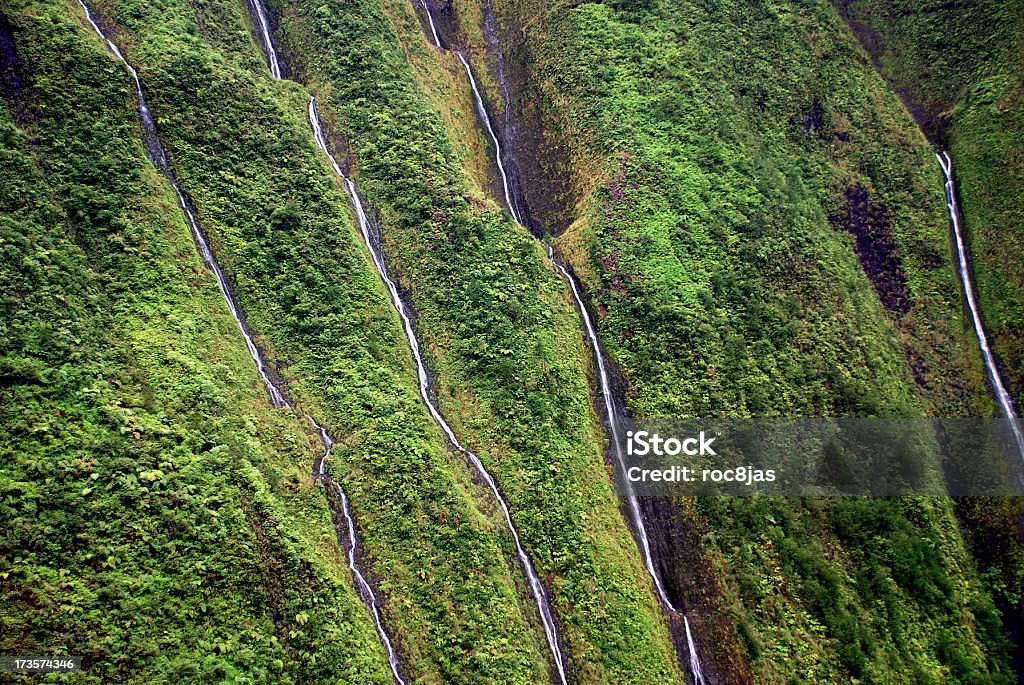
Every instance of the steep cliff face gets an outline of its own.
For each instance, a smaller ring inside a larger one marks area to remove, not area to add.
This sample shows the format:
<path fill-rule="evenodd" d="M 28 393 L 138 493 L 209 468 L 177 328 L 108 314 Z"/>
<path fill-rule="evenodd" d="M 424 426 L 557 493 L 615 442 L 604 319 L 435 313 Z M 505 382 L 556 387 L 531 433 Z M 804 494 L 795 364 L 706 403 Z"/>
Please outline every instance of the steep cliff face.
<path fill-rule="evenodd" d="M 414 310 L 442 410 L 463 442 L 475 449 L 501 486 L 526 548 L 532 552 L 548 587 L 573 677 L 595 682 L 636 679 L 674 681 L 681 678 L 667 629 L 615 501 L 601 453 L 586 380 L 587 355 L 562 280 L 549 268 L 544 252 L 527 231 L 513 223 L 497 205 L 490 181 L 471 172 L 489 167 L 473 156 L 488 154 L 480 141 L 462 65 L 457 58 L 430 45 L 409 2 L 363 3 L 356 13 L 331 3 L 318 13 L 300 4 L 285 9 L 282 29 L 287 36 L 286 53 L 305 56 L 299 77 L 322 97 L 322 110 L 350 155 L 353 175 L 379 215 L 378 226 L 386 255 Z"/>
<path fill-rule="evenodd" d="M 0 277 L 5 282 L 0 340 L 0 653 L 81 653 L 95 681 L 532 683 L 562 681 L 578 683 L 1012 683 L 1008 644 L 987 580 L 1004 614 L 1020 609 L 1019 501 L 960 505 L 975 555 L 969 554 L 948 499 L 648 499 L 641 507 L 655 569 L 650 573 L 629 508 L 614 493 L 594 355 L 568 283 L 538 238 L 550 241 L 578 279 L 611 368 L 615 401 L 636 416 L 990 415 L 993 409 L 952 263 L 940 173 L 928 144 L 899 98 L 959 156 L 968 222 L 1013 218 L 1012 184 L 989 196 L 989 174 L 1013 169 L 1016 29 L 1002 28 L 940 87 L 919 73 L 938 51 L 896 7 L 810 1 L 544 3 L 533 0 L 291 0 L 105 0 L 94 3 L 96 21 L 135 67 L 168 160 L 166 175 L 148 161 L 134 79 L 91 28 L 79 2 L 0 0 Z M 1014 374 L 1014 297 L 1012 260 L 993 257 L 978 275 L 1001 354 Z M 224 294 L 198 253 L 170 181 L 189 204 L 227 280 Z M 365 241 L 339 171 L 354 184 L 371 219 Z M 307 120 L 312 95 L 336 169 L 330 166 Z M 253 357 L 288 397 L 288 406 L 272 407 Z M 317 469 L 324 452 L 310 418 L 336 438 L 322 476 Z M 357 555 L 339 509 L 346 492 L 360 543 Z M 227 294 L 255 343 L 249 350 L 224 299 Z M 975 7 L 955 23 L 958 36 L 989 10 Z M 844 16 L 868 45 L 887 83 L 860 47 Z M 1010 240 L 976 232 L 993 254 Z M 400 292 L 392 301 L 378 271 L 392 275 Z M 488 123 L 504 152 L 500 178 Z M 468 77 L 483 94 L 484 123 Z"/>
<path fill-rule="evenodd" d="M 0 111 L 0 186 L 3 304 L 0 373 L 0 440 L 3 446 L 0 608 L 5 654 L 81 654 L 95 682 L 323 679 L 385 683 L 390 679 L 371 625 L 351 587 L 322 491 L 309 475 L 320 448 L 299 416 L 274 411 L 217 285 L 198 255 L 171 188 L 147 161 L 140 136 L 131 80 L 68 5 L 8 4 L 3 43 L 10 75 Z M 337 640 L 338 625 L 345 625 L 353 640 Z"/>
<path fill-rule="evenodd" d="M 1024 11 L 1018 3 L 993 1 L 960 3 L 954 10 L 938 2 L 912 3 L 850 0 L 836 3 L 882 75 L 892 84 L 931 141 L 949 150 L 955 162 L 964 222 L 970 237 L 972 266 L 986 325 L 1010 388 L 1020 408 L 1024 389 L 1024 293 L 1024 275 L 1020 259 L 1024 220 L 1024 169 L 1024 116 L 1021 112 L 1024 28 Z"/>
<path fill-rule="evenodd" d="M 526 201 L 541 230 L 551 233 L 587 285 L 600 317 L 603 340 L 629 383 L 629 407 L 640 416 L 746 414 L 986 414 L 992 411 L 952 265 L 940 171 L 926 141 L 893 92 L 880 80 L 837 12 L 826 3 L 769 8 L 742 2 L 696 8 L 664 3 L 582 3 L 554 6 L 525 2 L 495 2 L 499 42 L 488 41 L 486 29 L 461 28 L 468 49 L 490 56 L 491 100 L 508 103 Z M 984 631 L 936 610 L 921 587 L 943 587 L 973 572 L 950 507 L 889 502 L 700 502 L 650 514 L 663 522 L 663 564 L 674 590 L 703 615 L 732 615 L 724 633 L 706 641 L 725 653 L 718 666 L 735 679 L 742 672 L 728 643 L 739 642 L 757 680 L 772 681 L 798 671 L 812 679 L 1005 678 L 1006 658 L 988 593 L 976 579 L 953 603 L 976 613 Z M 920 653 L 906 654 L 900 636 L 910 620 L 928 625 Z M 909 561 L 918 556 L 916 535 L 943 551 L 935 566 Z M 471 3 L 455 3 L 451 15 L 472 18 Z M 876 534 L 888 544 L 884 554 L 869 541 Z M 725 593 L 705 578 L 715 568 Z M 879 601 L 905 610 L 877 612 Z M 693 564 L 698 540 L 705 559 Z"/>
<path fill-rule="evenodd" d="M 1024 275 L 1020 259 L 1024 228 L 1024 117 L 1022 107 L 1024 60 L 1024 8 L 1013 2 L 960 2 L 953 10 L 940 3 L 863 2 L 855 1 L 836 3 L 877 68 L 899 94 L 931 141 L 949 150 L 956 165 L 956 182 L 969 246 L 972 271 L 987 334 L 1004 381 L 1020 412 L 1024 395 Z M 1019 590 L 1024 578 L 1024 504 L 1018 501 L 986 500 L 959 503 L 979 565 L 1018 644 L 1024 635 L 1024 599 Z M 1019 649 L 1016 658 L 1017 671 L 1023 666 Z"/>

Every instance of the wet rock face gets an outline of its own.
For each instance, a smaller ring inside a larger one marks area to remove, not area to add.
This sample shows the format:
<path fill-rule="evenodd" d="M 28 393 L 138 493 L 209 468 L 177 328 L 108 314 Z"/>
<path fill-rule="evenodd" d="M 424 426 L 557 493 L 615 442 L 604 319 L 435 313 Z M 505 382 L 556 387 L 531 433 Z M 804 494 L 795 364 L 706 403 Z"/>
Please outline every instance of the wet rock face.
<path fill-rule="evenodd" d="M 860 186 L 850 186 L 845 193 L 846 203 L 845 212 L 831 218 L 833 226 L 848 231 L 855 239 L 855 250 L 861 265 L 874 287 L 886 309 L 901 314 L 906 313 L 910 306 L 910 296 L 905 273 L 902 267 L 900 254 L 891 234 L 889 213 L 885 206 L 878 203 L 871 202 L 867 190 Z"/>
<path fill-rule="evenodd" d="M 750 685 L 753 681 L 748 661 L 726 608 L 721 601 L 724 591 L 714 570 L 703 553 L 702 526 L 693 509 L 680 501 L 665 497 L 641 498 L 641 506 L 660 574 L 670 599 L 689 619 L 707 683 L 711 685 Z M 680 615 L 668 615 L 680 662 L 686 671 L 689 658 Z"/>
<path fill-rule="evenodd" d="M 22 78 L 20 72 L 20 64 L 14 43 L 13 28 L 8 18 L 4 13 L 0 12 L 0 89 L 6 99 L 22 86 Z"/>

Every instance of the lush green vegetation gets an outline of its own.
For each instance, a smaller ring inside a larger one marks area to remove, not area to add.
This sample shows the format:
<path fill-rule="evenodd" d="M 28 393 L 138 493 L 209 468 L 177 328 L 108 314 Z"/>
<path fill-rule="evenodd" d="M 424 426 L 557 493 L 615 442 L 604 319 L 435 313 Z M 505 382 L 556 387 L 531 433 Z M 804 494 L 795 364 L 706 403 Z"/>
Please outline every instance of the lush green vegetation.
<path fill-rule="evenodd" d="M 331 1 L 314 7 L 298 4 L 286 7 L 283 29 L 294 69 L 322 95 L 323 110 L 350 156 L 359 185 L 378 212 L 385 251 L 417 314 L 417 327 L 436 377 L 442 408 L 468 446 L 475 450 L 499 481 L 525 545 L 546 577 L 576 677 L 589 682 L 671 682 L 680 677 L 668 634 L 631 540 L 616 507 L 599 448 L 585 374 L 586 350 L 562 281 L 554 274 L 537 242 L 478 190 L 487 180 L 468 177 L 443 121 L 473 122 L 472 110 L 437 112 L 426 89 L 461 83 L 461 96 L 447 100 L 449 108 L 467 104 L 468 84 L 458 80 L 460 66 L 453 55 L 440 56 L 428 45 L 408 2 L 366 2 L 354 8 Z M 420 64 L 416 73 L 406 60 L 410 53 Z"/>
<path fill-rule="evenodd" d="M 340 555 L 322 491 L 308 475 L 318 450 L 300 416 L 273 410 L 211 274 L 203 267 L 169 186 L 145 160 L 130 79 L 65 4 L 5 3 L 16 36 L 18 90 L 7 89 L 0 115 L 0 268 L 4 284 L 0 325 L 0 522 L 0 651 L 6 654 L 82 654 L 87 675 L 66 677 L 68 682 L 390 682 L 385 657 Z"/>
<path fill-rule="evenodd" d="M 1024 272 L 1020 256 L 1024 230 L 1024 112 L 1024 86 L 1020 77 L 1024 66 L 1024 10 L 1019 3 L 1003 0 L 977 0 L 957 4 L 954 12 L 940 2 L 903 2 L 899 0 L 851 0 L 837 3 L 883 74 L 899 92 L 933 141 L 949 150 L 954 161 L 961 202 L 972 251 L 972 266 L 989 337 L 1008 375 L 1009 386 L 1020 408 L 1024 385 Z"/>
<path fill-rule="evenodd" d="M 372 567 L 387 601 L 386 616 L 412 674 L 432 682 L 527 682 L 546 678 L 545 651 L 528 593 L 518 598 L 510 570 L 517 567 L 502 554 L 500 531 L 478 513 L 463 459 L 448 453 L 419 400 L 397 320 L 351 224 L 346 200 L 313 140 L 305 119 L 306 94 L 293 84 L 271 82 L 265 66 L 248 58 L 257 51 L 251 43 L 243 54 L 214 49 L 193 31 L 187 4 L 167 2 L 163 6 L 118 4 L 116 15 L 137 45 L 135 51 L 179 178 L 191 196 L 227 267 L 251 324 L 309 406 L 317 406 L 341 442 L 335 450 L 335 467 L 355 506 Z M 231 17 L 230 10 L 213 10 L 216 17 Z"/>
<path fill-rule="evenodd" d="M 535 239 L 500 209 L 489 157 L 459 62 L 429 45 L 409 0 L 328 0 L 270 3 L 294 83 L 271 80 L 243 0 L 101 0 L 102 22 L 138 67 L 176 176 L 194 206 L 261 348 L 299 407 L 317 417 L 338 439 L 329 470 L 351 497 L 370 575 L 409 680 L 426 683 L 547 682 L 551 668 L 537 614 L 497 508 L 424 411 L 401 328 L 358 235 L 347 199 L 309 133 L 304 107 L 314 91 L 334 148 L 373 208 L 390 268 L 408 297 L 442 410 L 498 480 L 551 597 L 575 682 L 682 682 L 668 627 L 612 493 L 587 380 L 592 366 L 568 293 Z M 4 281 L 0 342 L 0 653 L 84 653 L 88 682 L 390 682 L 384 651 L 349 577 L 322 484 L 311 475 L 320 450 L 302 413 L 273 409 L 211 274 L 202 266 L 168 183 L 145 160 L 130 79 L 68 0 L 0 0 L 0 276 Z M 502 25 L 526 199 L 581 278 L 597 313 L 602 340 L 626 379 L 630 410 L 644 416 L 989 414 L 992 407 L 951 264 L 940 175 L 925 139 L 827 0 L 685 4 L 663 0 L 555 4 L 531 0 L 491 0 Z M 706 669 L 724 682 L 1013 683 L 1000 612 L 1021 606 L 1024 562 L 1012 530 L 1020 501 L 957 506 L 976 549 L 1007 549 L 975 570 L 948 500 L 809 500 L 705 498 L 649 505 L 666 582 L 687 609 Z M 1016 54 L 1020 21 L 976 42 L 968 30 L 997 9 L 975 4 L 957 18 L 930 10 L 898 23 L 899 7 L 853 0 L 843 11 L 896 38 L 875 51 L 881 70 L 949 137 L 979 258 L 979 280 L 1000 353 L 1019 377 L 1019 269 L 1008 250 L 1019 213 Z M 475 1 L 437 3 L 444 32 L 467 48 L 495 112 L 503 100 Z M 927 35 L 949 22 L 958 61 Z M 935 60 L 956 77 L 939 84 L 920 75 Z"/>
<path fill-rule="evenodd" d="M 524 84 L 522 127 L 539 129 L 543 174 L 559 168 L 564 186 L 532 177 L 533 196 L 561 192 L 561 209 L 543 215 L 599 307 L 602 339 L 629 382 L 631 409 L 646 416 L 974 413 L 992 411 L 951 265 L 939 170 L 921 133 L 869 64 L 834 8 L 823 2 L 792 2 L 771 6 L 741 1 L 694 6 L 665 2 L 585 3 L 559 7 L 525 1 L 497 3 L 511 62 Z M 767 502 L 705 499 L 679 507 L 726 587 L 701 589 L 697 570 L 677 567 L 672 582 L 699 613 L 728 612 L 750 671 L 727 650 L 728 635 L 707 641 L 707 655 L 730 678 L 774 682 L 862 681 L 867 682 L 1007 682 L 1006 644 L 998 638 L 999 615 L 968 561 L 950 507 L 943 503 L 905 501 Z M 912 648 L 902 630 L 918 624 Z"/>
<path fill-rule="evenodd" d="M 957 185 L 972 254 L 972 269 L 988 335 L 1009 388 L 1020 410 L 1024 375 L 1024 274 L 1019 250 L 1024 233 L 1024 123 L 1021 74 L 1024 62 L 1020 47 L 1024 38 L 1024 11 L 1018 3 L 995 1 L 959 3 L 953 12 L 938 3 L 867 2 L 858 0 L 839 4 L 842 11 L 885 78 L 891 82 L 931 139 L 950 151 L 955 164 Z M 1024 502 L 988 499 L 961 502 L 958 509 L 966 523 L 983 575 L 1019 635 L 1024 622 L 1024 541 L 1019 524 Z"/>
<path fill-rule="evenodd" d="M 951 13 L 932 3 L 918 3 L 911 7 L 897 2 L 845 2 L 839 6 L 884 77 L 891 82 L 931 139 L 952 152 L 971 247 L 975 282 L 982 301 L 987 330 L 1019 402 L 1021 382 L 1021 282 L 1019 247 L 1022 221 L 1021 185 L 1024 172 L 1018 158 L 1024 145 L 1024 123 L 1015 104 L 1020 99 L 1022 58 L 1019 48 L 1022 38 L 1021 8 L 1017 4 L 997 1 L 962 3 Z"/>

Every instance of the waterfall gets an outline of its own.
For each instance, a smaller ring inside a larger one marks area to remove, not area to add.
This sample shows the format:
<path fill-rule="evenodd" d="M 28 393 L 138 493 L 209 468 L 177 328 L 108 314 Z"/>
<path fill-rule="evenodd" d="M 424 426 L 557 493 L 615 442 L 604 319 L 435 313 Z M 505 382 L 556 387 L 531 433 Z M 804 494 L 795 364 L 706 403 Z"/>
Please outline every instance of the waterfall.
<path fill-rule="evenodd" d="M 382 644 L 386 651 L 390 668 L 395 681 L 400 685 L 408 685 L 400 673 L 397 653 L 384 626 L 376 596 L 372 587 L 358 568 L 357 560 L 358 542 L 354 519 L 346 493 L 336 481 L 328 480 L 325 471 L 325 465 L 335 442 L 324 428 L 309 417 L 317 432 L 326 451 L 319 463 L 318 473 L 321 480 L 332 485 L 342 504 L 341 511 L 346 524 L 349 543 L 346 550 L 347 563 L 354 578 L 361 598 L 369 610 Z"/>
<path fill-rule="evenodd" d="M 548 255 L 551 262 L 568 282 L 579 311 L 585 332 L 592 349 L 597 368 L 599 385 L 607 418 L 612 448 L 620 474 L 624 475 L 627 469 L 619 437 L 618 415 L 607 369 L 594 326 L 587 310 L 584 304 L 581 291 L 574 276 L 556 259 L 552 248 L 548 245 Z M 623 477 L 621 485 L 626 497 L 627 504 L 638 541 L 643 563 L 652 580 L 659 599 L 668 610 L 674 613 L 678 613 L 666 592 L 655 567 L 649 539 L 638 499 L 628 478 Z"/>
<path fill-rule="evenodd" d="M 94 19 L 90 10 L 83 0 L 79 0 L 89 22 L 97 34 L 106 44 L 109 50 L 121 61 L 133 78 L 136 88 L 139 114 L 142 123 L 147 155 L 156 168 L 164 174 L 170 182 L 176 194 L 179 205 L 188 221 L 193 236 L 204 262 L 214 274 L 225 301 L 242 334 L 249 352 L 266 387 L 272 405 L 277 408 L 289 406 L 283 394 L 276 386 L 271 379 L 263 359 L 245 326 L 240 312 L 231 295 L 225 278 L 210 249 L 205 236 L 199 227 L 194 215 L 169 167 L 166 154 L 159 140 L 155 123 L 147 105 L 140 79 L 136 70 L 131 66 L 118 46 L 108 39 Z"/>
<path fill-rule="evenodd" d="M 270 70 L 273 77 L 279 80 L 282 78 L 282 74 L 277 54 L 273 45 L 271 32 L 267 16 L 267 12 L 262 0 L 249 0 L 255 15 L 255 22 L 265 54 L 268 60 Z"/>
<path fill-rule="evenodd" d="M 484 101 L 475 78 L 468 62 L 461 52 L 453 51 L 460 61 L 464 68 L 471 87 L 475 107 L 493 145 L 495 150 L 495 159 L 502 185 L 506 204 L 513 218 L 519 224 L 523 226 L 523 222 L 516 209 L 512 199 L 511 188 L 507 172 L 504 165 L 501 146 L 489 116 L 486 110 Z M 431 12 L 425 0 L 420 1 L 426 13 L 435 45 L 440 49 L 445 49 L 439 38 Z"/>
<path fill-rule="evenodd" d="M 552 246 L 548 246 L 548 255 L 551 262 L 568 282 L 579 312 L 597 366 L 599 385 L 607 417 L 611 443 L 621 477 L 619 486 L 623 490 L 645 568 L 651 578 L 660 601 L 670 613 L 679 613 L 668 597 L 655 566 L 651 547 L 639 501 L 629 479 L 624 477 L 627 469 L 619 436 L 619 418 L 603 353 L 598 342 L 597 334 L 583 300 L 581 291 L 575 277 L 555 258 Z M 705 680 L 696 646 L 692 636 L 688 619 L 684 613 L 683 618 L 685 630 L 690 669 L 697 685 L 705 685 Z"/>
<path fill-rule="evenodd" d="M 385 649 L 393 677 L 399 685 L 407 685 L 400 673 L 398 655 L 385 628 L 375 593 L 372 587 L 358 567 L 357 561 L 358 541 L 356 533 L 354 518 L 347 495 L 337 482 L 329 479 L 325 471 L 325 466 L 334 444 L 333 438 L 313 418 L 309 417 L 319 436 L 325 450 L 324 454 L 319 463 L 318 474 L 320 480 L 334 489 L 342 504 L 341 512 L 346 524 L 349 545 L 346 551 L 347 563 L 356 583 L 360 596 L 370 613 L 381 641 Z M 274 46 L 265 8 L 262 0 L 249 0 L 256 15 L 256 23 L 271 74 L 277 81 L 282 78 L 278 57 Z"/>
<path fill-rule="evenodd" d="M 108 39 L 94 19 L 84 0 L 78 0 L 92 28 L 127 69 L 134 80 L 148 158 L 169 181 L 176 194 L 179 205 L 189 223 L 191 232 L 204 262 L 214 274 L 223 297 L 245 341 L 248 350 L 265 385 L 271 404 L 276 408 L 293 408 L 281 390 L 270 377 L 265 362 L 245 326 L 240 310 L 231 294 L 225 278 L 194 215 L 169 166 L 166 154 L 159 139 L 155 123 L 148 108 L 139 76 L 117 45 Z M 334 441 L 325 429 L 310 416 L 306 416 L 316 430 L 325 452 L 319 463 L 319 474 L 322 481 L 332 484 L 342 501 L 342 513 L 347 525 L 349 545 L 346 551 L 348 565 L 359 587 L 360 596 L 370 611 L 387 654 L 394 678 L 399 685 L 407 685 L 399 673 L 397 655 L 385 630 L 373 590 L 356 564 L 357 540 L 354 521 L 347 497 L 339 485 L 325 477 L 325 462 L 329 458 Z M 276 64 L 276 55 L 271 60 L 272 65 Z"/>
<path fill-rule="evenodd" d="M 1003 383 L 987 338 L 969 269 L 969 261 L 960 221 L 961 214 L 956 197 L 956 190 L 953 178 L 953 165 L 948 152 L 944 151 L 935 155 L 942 169 L 945 180 L 944 186 L 947 206 L 951 220 L 954 234 L 958 270 L 968 308 L 990 380 L 998 402 L 1004 415 L 1008 421 L 1018 450 L 1024 460 L 1024 437 L 1012 398 Z"/>
<path fill-rule="evenodd" d="M 469 64 L 461 53 L 455 52 L 466 72 L 472 91 L 477 110 L 495 149 L 495 159 L 503 187 L 506 203 L 512 216 L 516 223 L 523 225 L 523 221 L 518 214 L 514 205 L 510 191 L 509 179 L 502 160 L 502 152 L 500 144 L 484 105 L 484 102 Z"/>
<path fill-rule="evenodd" d="M 608 419 L 610 438 L 620 473 L 624 475 L 626 467 L 619 438 L 619 416 L 616 408 L 606 365 L 593 324 L 585 307 L 582 294 L 575 279 L 565 267 L 555 259 L 552 248 L 548 245 L 548 256 L 552 263 L 568 282 L 580 313 L 582 323 L 591 347 L 598 371 L 600 389 Z M 679 614 L 669 598 L 654 563 L 650 541 L 639 502 L 627 478 L 622 479 L 626 493 L 627 505 L 644 565 L 652 581 L 659 600 L 671 614 Z M 471 88 L 477 111 L 494 147 L 496 164 L 502 183 L 506 204 L 514 220 L 520 225 L 526 227 L 515 207 L 499 141 L 485 107 L 483 99 L 469 64 L 461 52 L 453 51 L 465 69 Z M 696 648 L 691 635 L 688 621 L 684 615 L 691 671 L 696 682 L 703 685 L 705 681 Z M 427 0 L 419 0 L 423 7 L 435 46 L 444 50 Z"/>
<path fill-rule="evenodd" d="M 687 644 L 689 655 L 689 662 L 695 685 L 706 685 L 706 681 L 703 673 L 701 664 L 697 654 L 697 650 L 692 636 L 688 620 L 684 614 L 683 619 Z"/>
<path fill-rule="evenodd" d="M 350 197 L 361 233 L 376 268 L 388 291 L 392 304 L 399 316 L 416 366 L 420 395 L 431 417 L 441 429 L 452 446 L 467 458 L 493 495 L 500 507 L 515 544 L 517 555 L 538 608 L 545 634 L 561 683 L 565 685 L 566 679 L 564 660 L 558 641 L 558 634 L 546 592 L 534 567 L 522 544 L 520 537 L 510 515 L 510 510 L 495 481 L 474 452 L 462 446 L 431 396 L 429 379 L 409 313 L 402 300 L 396 284 L 389 276 L 383 256 L 373 237 L 370 225 L 354 182 L 345 175 L 327 147 L 315 105 L 315 98 L 311 98 L 308 108 L 309 121 L 316 140 L 336 173 L 343 181 Z"/>

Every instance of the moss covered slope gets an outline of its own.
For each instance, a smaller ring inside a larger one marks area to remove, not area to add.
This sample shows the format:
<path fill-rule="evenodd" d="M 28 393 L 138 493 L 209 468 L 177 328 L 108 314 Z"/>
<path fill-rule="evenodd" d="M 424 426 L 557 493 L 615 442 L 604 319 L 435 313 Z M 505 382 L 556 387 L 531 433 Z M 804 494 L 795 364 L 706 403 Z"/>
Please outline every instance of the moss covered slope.
<path fill-rule="evenodd" d="M 4 291 L 0 350 L 0 441 L 3 445 L 0 508 L 0 648 L 6 654 L 81 654 L 88 674 L 80 682 L 222 681 L 279 682 L 344 679 L 349 682 L 386 683 L 390 680 L 383 652 L 342 560 L 322 490 L 308 475 L 319 448 L 298 416 L 273 410 L 216 282 L 200 260 L 170 187 L 144 157 L 130 78 L 68 5 L 4 3 L 18 56 L 4 95 L 17 115 L 17 124 L 6 104 L 0 111 L 0 194 Z"/>

